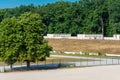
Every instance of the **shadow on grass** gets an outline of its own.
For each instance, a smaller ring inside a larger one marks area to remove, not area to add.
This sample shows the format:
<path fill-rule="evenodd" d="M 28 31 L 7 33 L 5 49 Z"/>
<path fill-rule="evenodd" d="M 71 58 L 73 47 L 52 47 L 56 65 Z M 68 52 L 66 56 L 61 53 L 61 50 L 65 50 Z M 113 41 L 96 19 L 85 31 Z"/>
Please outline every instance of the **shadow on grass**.
<path fill-rule="evenodd" d="M 20 71 L 33 70 L 43 70 L 54 69 L 66 67 L 70 66 L 74 66 L 75 64 L 66 63 L 63 63 L 59 64 L 45 64 L 41 65 L 43 64 L 39 65 L 31 65 L 30 68 L 28 68 L 24 65 L 25 66 L 13 66 L 12 72 L 13 71 Z"/>

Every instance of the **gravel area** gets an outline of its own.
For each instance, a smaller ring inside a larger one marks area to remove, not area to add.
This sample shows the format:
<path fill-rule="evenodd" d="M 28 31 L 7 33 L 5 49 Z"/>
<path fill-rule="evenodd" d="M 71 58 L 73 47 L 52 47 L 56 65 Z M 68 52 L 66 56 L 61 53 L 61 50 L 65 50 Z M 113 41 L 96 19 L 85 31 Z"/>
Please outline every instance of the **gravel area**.
<path fill-rule="evenodd" d="M 99 66 L 93 67 L 77 68 L 61 69 L 44 70 L 26 71 L 18 72 L 0 73 L 0 80 L 120 80 L 120 65 L 115 65 L 113 66 Z"/>

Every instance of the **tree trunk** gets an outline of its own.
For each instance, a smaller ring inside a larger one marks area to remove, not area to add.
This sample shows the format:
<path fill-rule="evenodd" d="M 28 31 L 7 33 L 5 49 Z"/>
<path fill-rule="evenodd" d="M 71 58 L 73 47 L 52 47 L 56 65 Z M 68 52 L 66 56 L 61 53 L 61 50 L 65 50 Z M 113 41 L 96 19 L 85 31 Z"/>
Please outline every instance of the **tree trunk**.
<path fill-rule="evenodd" d="M 3 71 L 4 70 L 5 72 L 5 61 L 3 65 L 4 65 Z"/>
<path fill-rule="evenodd" d="M 100 16 L 100 18 L 102 30 L 103 38 L 104 36 L 104 24 L 102 16 Z"/>
<path fill-rule="evenodd" d="M 10 67 L 11 72 L 13 68 L 12 63 L 11 62 Z"/>
<path fill-rule="evenodd" d="M 28 60 L 26 61 L 27 67 L 28 70 L 30 67 L 30 61 Z"/>

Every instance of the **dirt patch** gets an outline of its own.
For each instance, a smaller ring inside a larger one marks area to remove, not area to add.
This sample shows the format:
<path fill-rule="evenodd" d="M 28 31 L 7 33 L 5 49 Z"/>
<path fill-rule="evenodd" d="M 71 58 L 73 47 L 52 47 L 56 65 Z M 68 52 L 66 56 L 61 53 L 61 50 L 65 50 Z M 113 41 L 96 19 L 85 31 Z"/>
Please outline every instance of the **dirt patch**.
<path fill-rule="evenodd" d="M 116 54 L 120 54 L 120 41 L 112 40 L 82 40 L 68 39 L 47 39 L 50 46 L 51 45 L 53 48 L 53 50 L 62 51 L 60 52 L 69 51 L 80 52 L 78 51 L 87 52 L 99 52 L 103 54 L 108 53 Z"/>

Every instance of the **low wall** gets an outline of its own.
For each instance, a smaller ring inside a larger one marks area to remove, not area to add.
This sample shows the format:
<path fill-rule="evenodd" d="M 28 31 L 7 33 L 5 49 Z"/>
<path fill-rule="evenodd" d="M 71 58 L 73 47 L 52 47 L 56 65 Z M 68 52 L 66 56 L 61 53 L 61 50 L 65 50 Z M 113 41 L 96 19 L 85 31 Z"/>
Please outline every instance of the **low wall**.
<path fill-rule="evenodd" d="M 104 40 L 117 40 L 113 37 L 104 37 Z"/>
<path fill-rule="evenodd" d="M 77 36 L 71 36 L 71 34 L 46 34 L 48 35 L 43 37 L 45 38 L 49 38 L 60 39 L 66 38 L 67 39 L 89 39 L 87 40 L 91 39 L 95 40 L 93 39 L 99 40 L 103 40 L 101 39 L 106 40 L 120 40 L 120 35 L 118 34 L 113 35 L 113 37 L 103 37 L 103 35 L 101 34 L 77 34 Z"/>
<path fill-rule="evenodd" d="M 106 54 L 106 56 L 113 56 L 120 57 L 120 53 L 119 55 L 117 54 Z"/>
<path fill-rule="evenodd" d="M 120 34 L 116 34 L 112 36 L 117 40 L 120 40 Z"/>
<path fill-rule="evenodd" d="M 103 35 L 101 34 L 77 34 L 78 39 L 103 39 Z"/>
<path fill-rule="evenodd" d="M 95 56 L 99 56 L 100 54 L 101 53 L 93 52 L 88 53 L 82 52 L 64 52 L 64 54 L 75 54 L 86 55 Z"/>
<path fill-rule="evenodd" d="M 46 34 L 48 35 L 43 38 L 59 38 L 57 39 L 62 38 L 67 38 L 71 37 L 71 34 Z"/>

